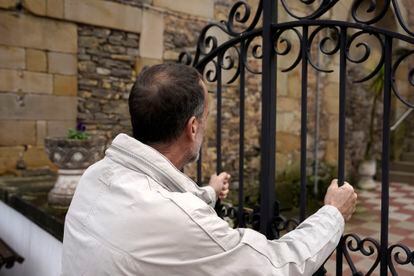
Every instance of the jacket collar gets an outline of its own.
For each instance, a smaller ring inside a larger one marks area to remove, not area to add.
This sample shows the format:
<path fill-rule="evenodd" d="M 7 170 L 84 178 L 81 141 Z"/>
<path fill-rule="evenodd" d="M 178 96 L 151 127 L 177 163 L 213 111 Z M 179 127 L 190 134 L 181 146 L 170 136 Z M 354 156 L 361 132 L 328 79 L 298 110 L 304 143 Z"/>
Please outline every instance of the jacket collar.
<path fill-rule="evenodd" d="M 129 169 L 143 173 L 152 179 L 165 189 L 171 192 L 189 192 L 194 194 L 208 203 L 214 203 L 216 199 L 214 193 L 209 192 L 205 189 L 201 188 L 187 176 L 181 172 L 162 154 L 153 148 L 125 134 L 118 134 L 115 138 L 110 146 L 106 151 L 106 156 L 116 162 Z"/>

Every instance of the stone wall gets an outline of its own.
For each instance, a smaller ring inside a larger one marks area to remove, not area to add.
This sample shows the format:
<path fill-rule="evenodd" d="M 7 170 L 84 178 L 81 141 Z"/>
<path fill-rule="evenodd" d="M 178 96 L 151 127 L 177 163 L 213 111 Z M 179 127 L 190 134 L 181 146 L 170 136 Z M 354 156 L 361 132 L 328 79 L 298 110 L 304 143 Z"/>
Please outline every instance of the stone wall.
<path fill-rule="evenodd" d="M 16 169 L 17 160 L 24 160 L 27 167 L 41 167 L 50 164 L 43 150 L 43 139 L 48 135 L 62 135 L 66 132 L 66 128 L 74 125 L 76 120 L 77 96 L 77 40 L 76 25 L 68 22 L 56 22 L 46 18 L 39 17 L 24 12 L 0 10 L 0 17 L 0 129 L 0 174 Z"/>
<path fill-rule="evenodd" d="M 79 100 L 78 107 L 78 119 L 86 124 L 87 129 L 95 134 L 103 135 L 110 139 L 116 134 L 122 132 L 131 133 L 127 99 L 136 74 L 135 68 L 136 62 L 138 56 L 139 34 L 125 32 L 98 27 L 93 27 L 85 25 L 78 25 L 78 78 L 79 86 L 78 96 Z"/>
<path fill-rule="evenodd" d="M 42 0 L 30 1 L 9 0 L 0 2 L 0 126 L 3 130 L 0 134 L 0 174 L 11 173 L 19 173 L 16 168 L 38 169 L 51 166 L 44 152 L 43 141 L 46 136 L 66 136 L 67 129 L 76 125 L 76 121 L 83 121 L 91 133 L 107 136 L 108 141 L 120 132 L 130 132 L 127 103 L 128 92 L 138 72 L 145 66 L 176 58 L 176 53 L 165 51 L 169 39 L 173 39 L 175 21 L 185 18 L 199 21 L 198 30 L 214 17 L 214 2 L 209 0 L 182 1 L 142 0 Z M 164 28 L 170 28 L 166 31 L 170 38 L 164 38 Z"/>

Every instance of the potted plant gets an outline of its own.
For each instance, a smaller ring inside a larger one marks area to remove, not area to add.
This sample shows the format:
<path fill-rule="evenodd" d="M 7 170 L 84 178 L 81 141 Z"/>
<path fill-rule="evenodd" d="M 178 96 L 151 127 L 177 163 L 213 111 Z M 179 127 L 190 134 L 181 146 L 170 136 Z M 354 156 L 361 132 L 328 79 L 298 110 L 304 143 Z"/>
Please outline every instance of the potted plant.
<path fill-rule="evenodd" d="M 384 67 L 382 67 L 374 79 L 369 89 L 373 92 L 373 98 L 372 105 L 370 113 L 369 121 L 368 137 L 364 157 L 358 167 L 359 180 L 358 181 L 358 186 L 363 189 L 373 189 L 376 187 L 374 179 L 373 179 L 376 173 L 376 164 L 374 148 L 375 142 L 375 118 L 377 110 L 378 101 L 383 91 L 384 85 Z"/>
<path fill-rule="evenodd" d="M 58 177 L 53 189 L 49 192 L 48 197 L 49 204 L 56 206 L 68 207 L 70 203 L 77 185 L 85 169 L 103 157 L 106 140 L 102 137 L 95 137 L 90 135 L 85 131 L 85 127 L 82 123 L 78 123 L 76 129 L 69 129 L 66 137 L 49 137 L 45 138 L 45 149 L 50 159 L 58 168 Z"/>

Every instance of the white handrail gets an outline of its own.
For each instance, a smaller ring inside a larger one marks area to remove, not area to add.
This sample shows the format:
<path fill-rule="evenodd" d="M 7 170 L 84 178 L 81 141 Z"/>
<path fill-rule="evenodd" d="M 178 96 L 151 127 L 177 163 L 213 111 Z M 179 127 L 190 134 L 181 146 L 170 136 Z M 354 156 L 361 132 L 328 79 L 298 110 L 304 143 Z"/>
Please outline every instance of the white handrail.
<path fill-rule="evenodd" d="M 390 130 L 393 131 L 400 125 L 402 121 L 404 121 L 407 116 L 414 110 L 413 108 L 409 108 L 407 111 L 402 114 L 402 115 L 393 126 L 391 126 Z"/>

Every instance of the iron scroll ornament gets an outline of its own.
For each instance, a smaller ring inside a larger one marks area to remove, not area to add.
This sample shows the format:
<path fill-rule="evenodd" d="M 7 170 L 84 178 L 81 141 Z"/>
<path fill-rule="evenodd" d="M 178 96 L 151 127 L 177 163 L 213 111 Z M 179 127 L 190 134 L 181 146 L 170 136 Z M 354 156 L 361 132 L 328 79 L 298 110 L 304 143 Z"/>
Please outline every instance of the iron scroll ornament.
<path fill-rule="evenodd" d="M 277 24 L 274 25 L 275 33 L 273 38 L 275 54 L 282 57 L 290 54 L 293 48 L 292 38 L 282 35 L 290 31 L 295 35 L 297 42 L 304 38 L 299 29 L 304 26 L 317 26 L 314 30 L 309 33 L 309 44 L 304 46 L 307 47 L 305 57 L 309 63 L 315 70 L 326 73 L 331 73 L 335 70 L 320 67 L 312 58 L 311 53 L 311 48 L 318 34 L 322 33 L 323 30 L 330 30 L 330 36 L 325 34 L 319 41 L 318 48 L 323 55 L 330 56 L 335 55 L 341 50 L 339 46 L 340 40 L 333 37 L 340 37 L 341 32 L 347 32 L 346 50 L 346 60 L 352 64 L 360 64 L 368 60 L 373 52 L 370 45 L 365 42 L 358 42 L 358 40 L 365 35 L 374 38 L 380 49 L 380 55 L 374 69 L 362 78 L 354 81 L 356 83 L 366 82 L 376 76 L 381 69 L 384 63 L 384 37 L 388 36 L 394 39 L 398 39 L 414 45 L 414 38 L 385 30 L 380 29 L 372 26 L 361 26 L 360 24 L 327 20 L 320 21 L 310 20 L 306 20 L 301 22 L 297 21 Z M 215 39 L 210 37 L 207 41 L 213 41 L 210 49 L 205 56 L 201 55 L 201 59 L 199 63 L 195 64 L 189 52 L 181 53 L 180 58 L 180 62 L 197 67 L 202 73 L 207 67 L 207 80 L 212 83 L 216 81 L 215 73 L 219 70 L 235 70 L 234 75 L 225 83 L 229 84 L 236 81 L 240 73 L 240 69 L 241 63 L 250 72 L 256 74 L 261 74 L 261 71 L 250 67 L 248 61 L 249 51 L 252 58 L 260 60 L 262 57 L 260 51 L 262 47 L 255 39 L 260 37 L 261 33 L 259 29 L 229 40 L 225 44 L 218 46 Z M 414 108 L 414 104 L 404 98 L 398 90 L 398 86 L 395 79 L 396 72 L 401 64 L 413 56 L 413 49 L 399 56 L 397 56 L 392 68 L 392 88 L 395 95 L 401 102 L 410 108 Z M 283 72 L 288 72 L 296 68 L 303 59 L 301 48 L 299 49 L 297 55 L 292 64 L 280 70 Z M 360 57 L 352 57 L 351 50 L 352 47 L 363 49 L 363 55 Z M 408 76 L 408 83 L 414 87 L 414 68 L 410 68 Z M 327 47 L 329 41 L 332 42 L 331 49 Z M 355 31 L 348 35 L 349 30 Z M 211 63 L 213 66 L 206 66 Z"/>
<path fill-rule="evenodd" d="M 354 234 L 348 234 L 344 235 L 341 241 L 343 243 L 344 253 L 345 258 L 347 262 L 350 267 L 353 276 L 360 276 L 364 275 L 362 272 L 357 270 L 351 257 L 348 250 L 355 252 L 359 252 L 363 255 L 368 257 L 376 254 L 375 258 L 371 266 L 368 270 L 366 274 L 364 274 L 367 276 L 371 275 L 376 268 L 377 268 L 380 261 L 380 244 L 375 239 L 368 237 L 361 239 L 358 235 Z"/>
<path fill-rule="evenodd" d="M 394 265 L 394 260 L 397 264 L 402 265 L 406 265 L 410 263 L 414 266 L 414 251 L 410 251 L 410 249 L 406 246 L 402 244 L 396 244 L 391 246 L 390 246 L 388 250 L 388 258 L 389 268 L 391 272 L 392 275 L 394 276 L 398 275 Z M 392 252 L 396 249 L 402 250 L 394 253 Z M 400 254 L 404 254 L 403 258 Z"/>

